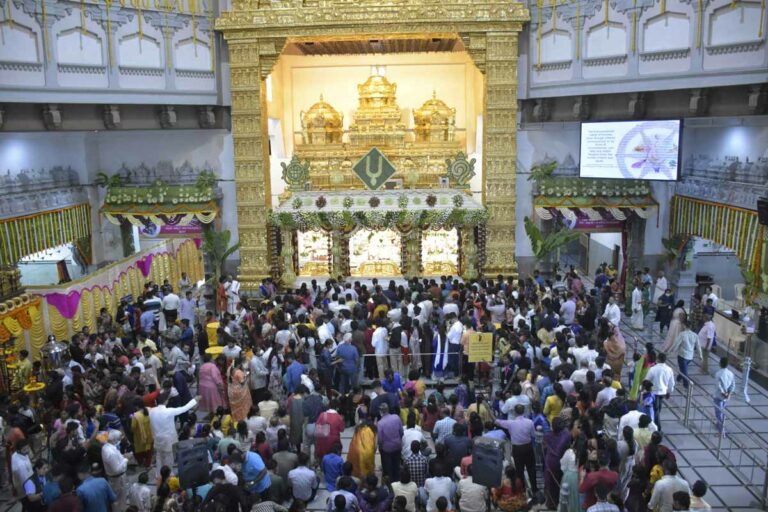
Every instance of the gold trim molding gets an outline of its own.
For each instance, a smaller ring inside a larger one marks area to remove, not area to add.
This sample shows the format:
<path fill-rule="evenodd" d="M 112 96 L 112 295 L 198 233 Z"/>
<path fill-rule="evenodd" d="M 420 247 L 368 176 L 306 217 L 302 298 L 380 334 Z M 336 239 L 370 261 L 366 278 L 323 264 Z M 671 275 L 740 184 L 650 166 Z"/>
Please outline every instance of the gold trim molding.
<path fill-rule="evenodd" d="M 261 279 L 270 275 L 270 257 L 268 246 L 267 212 L 271 207 L 271 191 L 268 147 L 265 81 L 288 42 L 355 40 L 378 38 L 423 38 L 446 37 L 459 38 L 484 76 L 484 114 L 483 153 L 484 202 L 490 213 L 487 229 L 487 260 L 483 272 L 487 274 L 514 274 L 515 195 L 518 34 L 530 17 L 523 3 L 506 0 L 312 0 L 233 0 L 231 10 L 222 14 L 216 21 L 216 29 L 222 32 L 229 48 L 236 189 L 241 260 L 240 281 L 245 289 L 255 289 Z"/>

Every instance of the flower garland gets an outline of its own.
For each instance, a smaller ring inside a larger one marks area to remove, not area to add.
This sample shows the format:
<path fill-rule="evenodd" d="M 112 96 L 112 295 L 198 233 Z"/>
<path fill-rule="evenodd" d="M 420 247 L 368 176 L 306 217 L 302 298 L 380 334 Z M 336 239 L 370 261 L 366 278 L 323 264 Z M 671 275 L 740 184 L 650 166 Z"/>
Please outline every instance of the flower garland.
<path fill-rule="evenodd" d="M 486 244 L 487 238 L 487 229 L 486 224 L 479 224 L 476 228 L 476 235 L 477 257 L 476 267 L 479 275 L 483 275 L 484 268 L 486 264 L 487 258 Z"/>
<path fill-rule="evenodd" d="M 279 257 L 280 249 L 280 232 L 279 227 L 272 225 L 268 232 L 268 248 L 270 255 L 269 261 L 271 262 L 270 267 L 270 274 L 274 279 L 278 279 L 280 275 L 280 266 L 281 258 Z"/>
<path fill-rule="evenodd" d="M 456 227 L 478 226 L 486 222 L 488 218 L 488 210 L 465 210 L 458 207 L 451 210 L 423 210 L 419 211 L 405 210 L 384 212 L 379 210 L 356 212 L 345 211 L 341 212 L 309 212 L 299 211 L 278 213 L 271 211 L 268 218 L 271 225 L 279 228 L 296 229 L 303 231 L 321 229 L 325 230 L 340 229 L 349 229 L 354 226 L 360 226 L 372 229 L 398 229 L 413 226 L 424 228 L 441 228 L 450 229 Z"/>

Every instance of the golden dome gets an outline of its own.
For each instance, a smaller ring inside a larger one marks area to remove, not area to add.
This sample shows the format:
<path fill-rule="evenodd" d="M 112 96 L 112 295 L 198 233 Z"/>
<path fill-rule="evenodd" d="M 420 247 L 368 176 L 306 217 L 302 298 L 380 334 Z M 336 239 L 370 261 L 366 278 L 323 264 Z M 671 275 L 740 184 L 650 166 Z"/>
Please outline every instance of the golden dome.
<path fill-rule="evenodd" d="M 384 76 L 372 75 L 362 84 L 358 84 L 359 106 L 354 115 L 354 119 L 349 128 L 350 144 L 370 147 L 385 145 L 398 145 L 404 142 L 407 127 L 401 122 L 402 113 L 396 101 L 396 84 L 389 82 Z"/>
<path fill-rule="evenodd" d="M 395 105 L 396 91 L 397 85 L 389 82 L 385 77 L 378 75 L 372 75 L 362 84 L 358 85 L 359 102 L 361 107 L 377 107 L 391 105 Z"/>
<path fill-rule="evenodd" d="M 433 91 L 432 98 L 428 100 L 418 109 L 414 111 L 414 118 L 416 137 L 416 141 L 421 142 L 453 141 L 456 109 L 448 107 L 446 103 L 436 97 L 436 93 Z"/>
<path fill-rule="evenodd" d="M 324 101 L 322 94 L 319 101 L 312 105 L 307 112 L 301 112 L 300 116 L 301 118 L 302 132 L 305 144 L 324 144 L 341 143 L 343 120 L 343 116 L 328 103 Z"/>

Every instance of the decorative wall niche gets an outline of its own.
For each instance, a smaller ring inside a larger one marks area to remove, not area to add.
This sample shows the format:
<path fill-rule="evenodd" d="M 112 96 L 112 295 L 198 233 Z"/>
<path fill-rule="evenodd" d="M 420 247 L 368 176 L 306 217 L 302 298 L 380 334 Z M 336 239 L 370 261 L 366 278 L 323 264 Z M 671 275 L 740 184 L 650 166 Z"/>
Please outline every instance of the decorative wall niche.
<path fill-rule="evenodd" d="M 610 57 L 626 56 L 627 52 L 627 30 L 621 23 L 609 21 L 594 26 L 588 29 L 586 39 L 586 48 L 587 58 L 594 59 Z"/>
<path fill-rule="evenodd" d="M 80 27 L 75 27 L 62 31 L 57 36 L 57 58 L 59 64 L 94 66 L 103 66 L 103 42 L 100 36 L 93 32 L 85 30 Z"/>
<path fill-rule="evenodd" d="M 556 62 L 561 62 L 573 60 L 573 48 L 572 35 L 567 31 L 559 29 L 552 29 L 542 35 L 541 40 L 541 64 Z"/>
<path fill-rule="evenodd" d="M 38 33 L 31 28 L 14 20 L 13 22 L 4 21 L 0 22 L 0 30 L 2 34 L 0 41 L 0 61 L 11 62 L 39 63 Z"/>
<path fill-rule="evenodd" d="M 720 46 L 759 41 L 760 25 L 766 21 L 761 16 L 761 7 L 759 2 L 738 0 L 733 7 L 730 3 L 714 9 L 709 17 L 709 29 L 708 46 Z"/>
<path fill-rule="evenodd" d="M 118 44 L 118 60 L 120 67 L 143 68 L 152 68 L 159 69 L 163 67 L 163 61 L 160 42 L 155 38 L 145 34 L 141 35 L 137 32 L 120 38 Z"/>
<path fill-rule="evenodd" d="M 175 43 L 176 58 L 175 59 L 175 68 L 184 70 L 205 71 L 211 71 L 211 52 L 206 38 L 202 40 L 199 35 L 196 39 L 190 37 L 181 40 Z"/>
<path fill-rule="evenodd" d="M 642 37 L 642 44 L 643 52 L 659 52 L 679 50 L 690 48 L 690 43 L 691 37 L 690 30 L 691 24 L 687 14 L 669 11 L 664 13 L 654 16 L 646 20 L 643 26 Z"/>

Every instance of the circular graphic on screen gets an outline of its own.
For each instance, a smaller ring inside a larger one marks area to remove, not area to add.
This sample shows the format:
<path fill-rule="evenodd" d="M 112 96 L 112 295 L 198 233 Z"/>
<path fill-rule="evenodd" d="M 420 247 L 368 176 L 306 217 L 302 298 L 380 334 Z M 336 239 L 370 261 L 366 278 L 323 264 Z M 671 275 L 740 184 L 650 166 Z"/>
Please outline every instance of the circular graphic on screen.
<path fill-rule="evenodd" d="M 677 176 L 679 139 L 679 121 L 662 122 L 656 121 L 649 121 L 640 123 L 627 132 L 619 143 L 616 155 L 617 164 L 623 176 L 627 178 L 659 180 L 675 180 Z"/>

